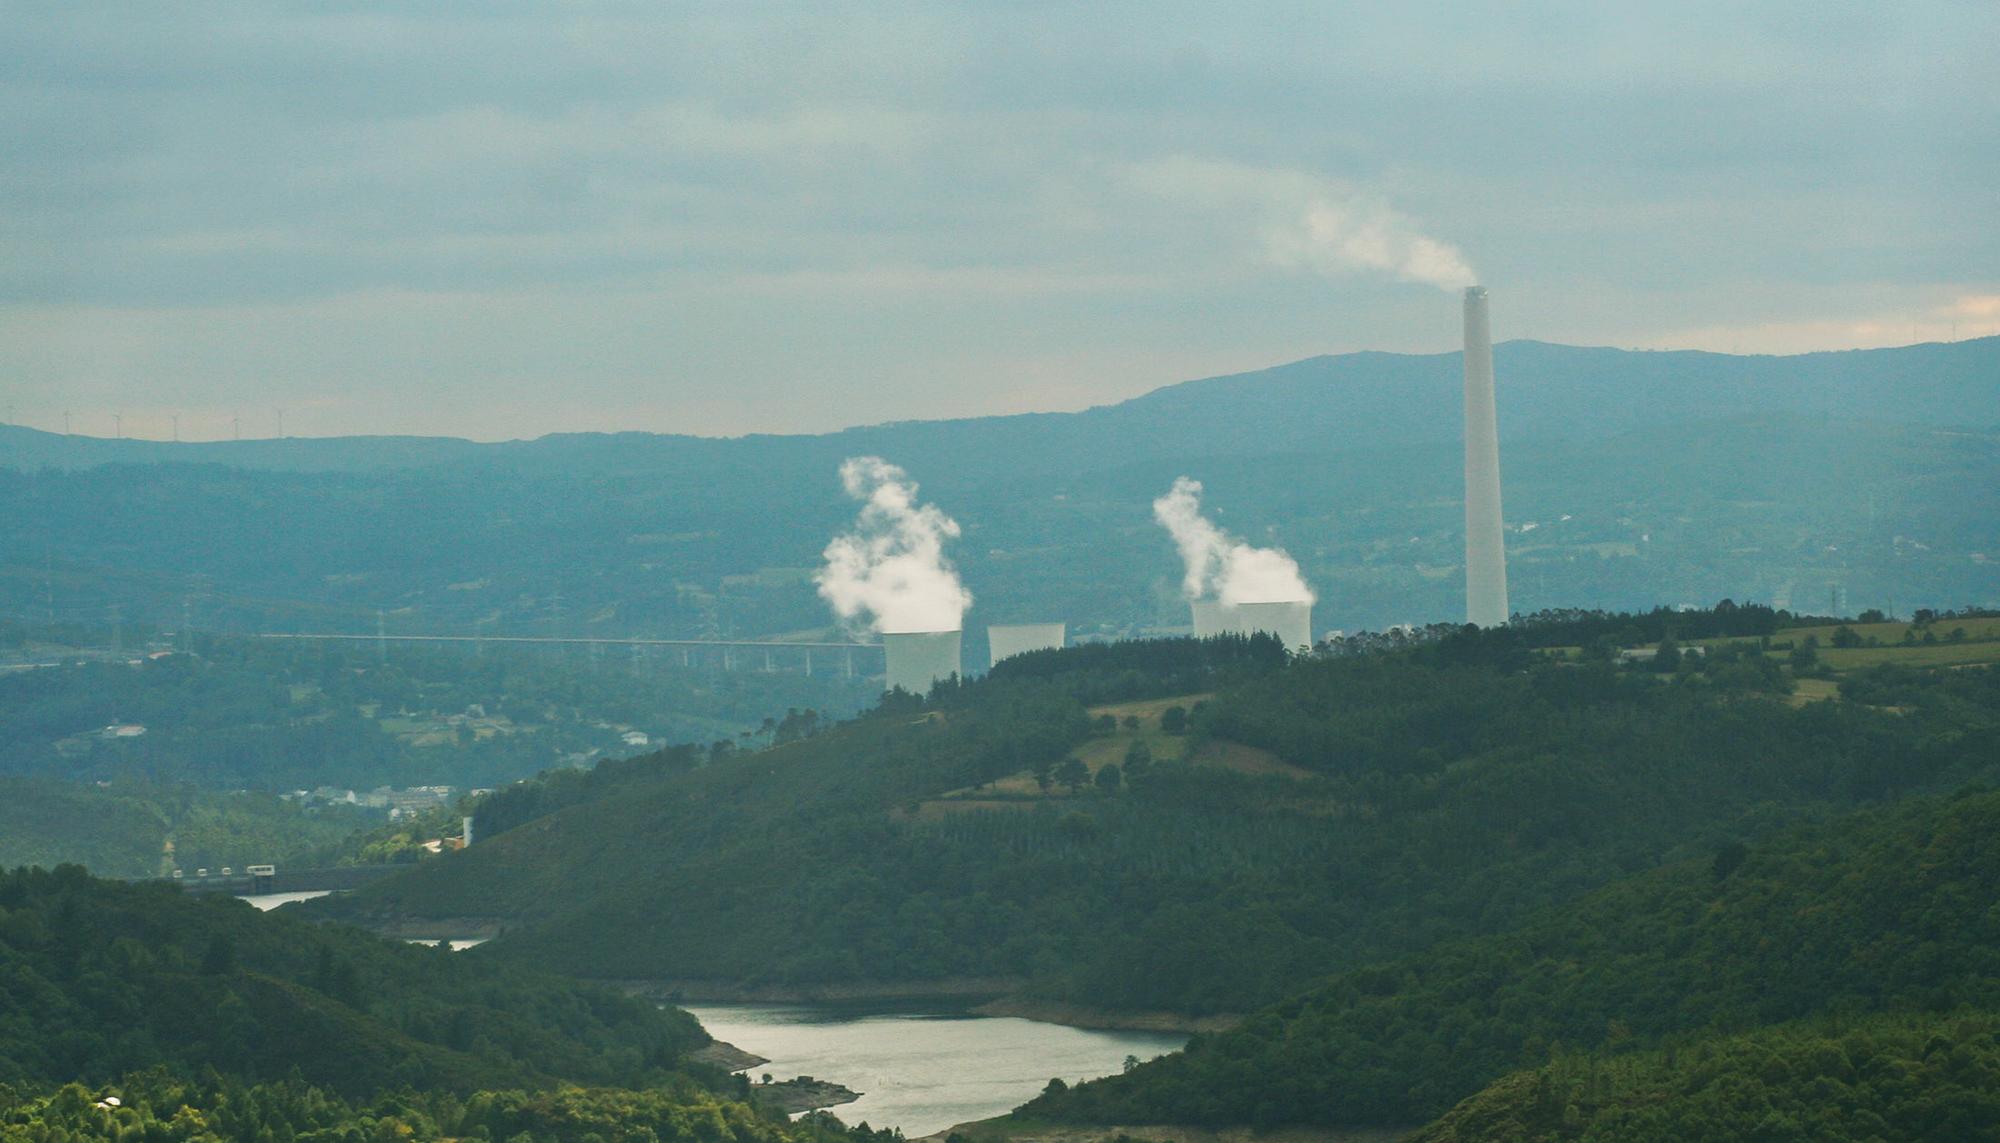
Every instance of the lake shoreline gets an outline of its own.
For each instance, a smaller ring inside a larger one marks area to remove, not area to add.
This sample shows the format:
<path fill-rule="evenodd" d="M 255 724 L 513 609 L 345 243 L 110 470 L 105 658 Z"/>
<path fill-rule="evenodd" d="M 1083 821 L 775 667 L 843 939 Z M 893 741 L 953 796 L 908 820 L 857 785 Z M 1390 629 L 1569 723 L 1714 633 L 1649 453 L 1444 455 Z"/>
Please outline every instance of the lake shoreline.
<path fill-rule="evenodd" d="M 925 981 L 858 981 L 808 985 L 754 984 L 723 979 L 632 979 L 600 981 L 629 993 L 666 1004 L 766 1004 L 837 1005 L 891 1003 L 945 1003 L 969 1011 L 977 1005 L 1010 995 L 1022 985 L 1021 979 L 1001 977 L 981 978 L 967 977 Z"/>
<path fill-rule="evenodd" d="M 1159 1032 L 1192 1034 L 1228 1031 L 1242 1022 L 1243 1015 L 1226 1013 L 1196 1016 L 1168 1011 L 1105 1009 L 1059 1002 L 1011 996 L 995 999 L 970 1010 L 978 1015 L 1014 1017 L 1090 1030 Z"/>
<path fill-rule="evenodd" d="M 1242 1021 L 1243 1015 L 1230 1013 L 1197 1016 L 1169 1011 L 1113 1009 L 1026 997 L 1018 992 L 1024 981 L 1017 978 L 991 977 L 987 978 L 949 978 L 927 981 L 871 981 L 808 985 L 754 985 L 725 980 L 619 980 L 603 982 L 649 1000 L 672 1004 L 788 1004 L 838 1006 L 861 1004 L 939 1004 L 974 1015 L 1019 1018 L 1088 1030 L 1157 1032 L 1195 1034 L 1230 1030 Z"/>
<path fill-rule="evenodd" d="M 1397 1143 L 1417 1128 L 1332 1128 L 1292 1127 L 1258 1130 L 1245 1126 L 1212 1128 L 1166 1124 L 1120 1125 L 1065 1125 L 1017 1122 L 1005 1115 L 956 1125 L 913 1139 L 908 1143 L 945 1143 L 953 1134 L 976 1143 L 1095 1143 L 1124 1136 L 1153 1143 Z"/>

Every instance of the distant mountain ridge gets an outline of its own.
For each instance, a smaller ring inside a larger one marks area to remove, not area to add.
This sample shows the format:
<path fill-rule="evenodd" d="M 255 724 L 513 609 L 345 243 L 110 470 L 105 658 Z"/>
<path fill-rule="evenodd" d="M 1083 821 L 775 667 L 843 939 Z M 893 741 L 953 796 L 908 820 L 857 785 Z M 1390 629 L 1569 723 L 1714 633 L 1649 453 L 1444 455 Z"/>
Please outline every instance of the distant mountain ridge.
<path fill-rule="evenodd" d="M 976 600 L 967 618 L 967 663 L 980 664 L 984 624 L 1066 620 L 1074 633 L 1116 637 L 1188 623 L 1175 548 L 1151 518 L 1150 502 L 1182 474 L 1204 481 L 1218 524 L 1294 555 L 1319 598 L 1320 629 L 1424 622 L 1463 614 L 1459 356 L 1358 353 L 1174 385 L 1123 403 L 1081 411 L 882 425 L 819 435 L 713 439 L 640 433 L 562 434 L 508 443 L 384 437 L 181 444 L 81 439 L 0 426 L 0 617 L 102 624 L 114 614 L 227 631 L 374 631 L 379 611 L 400 632 L 737 638 L 830 629 L 833 619 L 809 579 L 829 538 L 854 518 L 835 474 L 843 458 L 874 453 L 900 464 L 965 530 L 950 550 Z M 2000 603 L 2000 338 L 1774 359 L 1508 343 L 1499 347 L 1503 488 L 1514 607 L 1633 607 L 1749 598 L 1788 608 L 1954 606 Z"/>
<path fill-rule="evenodd" d="M 370 436 L 185 443 L 73 436 L 0 425 L 0 466 L 22 468 L 139 463 L 211 463 L 249 469 L 368 472 L 470 463 L 527 469 L 580 462 L 615 470 L 718 460 L 728 455 L 830 457 L 873 451 L 894 454 L 909 464 L 964 458 L 963 447 L 1018 456 L 1021 447 L 1096 467 L 1169 453 L 1249 455 L 1456 441 L 1460 353 L 1416 355 L 1368 351 L 1313 357 L 1256 371 L 1180 382 L 1122 402 L 1079 411 L 888 423 L 819 434 L 719 438 L 637 432 L 552 434 L 531 440 L 484 443 L 449 437 Z M 1638 351 L 1516 340 L 1496 347 L 1503 435 L 1510 439 L 1595 438 L 1650 424 L 1763 414 L 1794 414 L 1902 424 L 1989 427 L 2000 425 L 2000 336 L 1954 342 L 1773 357 L 1686 351 Z"/>

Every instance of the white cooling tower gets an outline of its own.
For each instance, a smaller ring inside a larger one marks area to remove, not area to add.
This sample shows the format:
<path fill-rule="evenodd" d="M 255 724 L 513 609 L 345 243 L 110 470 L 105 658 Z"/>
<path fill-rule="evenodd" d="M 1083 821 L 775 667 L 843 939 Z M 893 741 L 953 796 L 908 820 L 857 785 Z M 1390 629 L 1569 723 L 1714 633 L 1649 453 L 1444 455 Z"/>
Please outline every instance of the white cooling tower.
<path fill-rule="evenodd" d="M 1467 287 L 1464 298 L 1464 425 L 1466 553 L 1466 621 L 1484 628 L 1504 625 L 1510 616 L 1503 535 L 1495 392 L 1487 292 L 1482 286 Z"/>
<path fill-rule="evenodd" d="M 1294 653 L 1311 646 L 1311 603 L 1304 601 L 1245 603 L 1234 606 L 1236 629 L 1244 635 L 1266 632 L 1277 636 L 1286 650 Z"/>
<path fill-rule="evenodd" d="M 1191 602 L 1193 633 L 1196 638 L 1209 638 L 1233 631 L 1231 610 L 1216 600 L 1196 600 Z"/>
<path fill-rule="evenodd" d="M 1198 600 L 1191 603 L 1195 637 L 1206 638 L 1224 634 L 1251 635 L 1262 631 L 1277 636 L 1288 651 L 1295 652 L 1311 645 L 1311 603 L 1306 601 L 1227 604 L 1212 600 Z"/>
<path fill-rule="evenodd" d="M 934 682 L 960 674 L 961 631 L 885 633 L 883 639 L 887 664 L 886 689 L 900 688 L 914 695 L 927 695 Z"/>
<path fill-rule="evenodd" d="M 1004 659 L 1036 650 L 1062 648 L 1066 641 L 1066 625 L 1061 622 L 1017 625 L 994 625 L 987 628 L 992 665 L 996 665 Z"/>

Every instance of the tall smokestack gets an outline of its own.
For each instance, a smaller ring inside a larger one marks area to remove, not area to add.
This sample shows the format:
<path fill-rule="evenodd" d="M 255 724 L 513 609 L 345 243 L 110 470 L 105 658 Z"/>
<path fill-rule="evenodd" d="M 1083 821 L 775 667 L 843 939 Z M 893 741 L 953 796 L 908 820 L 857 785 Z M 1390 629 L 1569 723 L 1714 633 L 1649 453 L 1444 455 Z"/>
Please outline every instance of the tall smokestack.
<path fill-rule="evenodd" d="M 1466 621 L 1481 627 L 1503 626 L 1510 616 L 1504 550 L 1493 365 L 1487 291 L 1481 286 L 1468 287 L 1464 294 L 1465 519 L 1466 523 Z"/>

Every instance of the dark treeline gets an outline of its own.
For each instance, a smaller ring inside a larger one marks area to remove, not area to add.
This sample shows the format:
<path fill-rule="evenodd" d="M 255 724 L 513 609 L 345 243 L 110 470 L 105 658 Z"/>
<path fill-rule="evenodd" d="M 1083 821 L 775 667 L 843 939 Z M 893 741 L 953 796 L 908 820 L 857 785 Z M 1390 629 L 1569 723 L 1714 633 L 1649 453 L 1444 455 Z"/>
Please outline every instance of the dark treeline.
<path fill-rule="evenodd" d="M 1061 649 L 1043 649 L 1010 658 L 996 665 L 989 677 L 999 680 L 1030 679 L 1061 680 L 1069 694 L 1085 703 L 1101 703 L 1205 690 L 1265 674 L 1284 666 L 1289 654 L 1277 637 L 1261 633 L 1248 637 L 1228 635 L 1205 639 L 1190 638 L 1088 643 Z"/>
<path fill-rule="evenodd" d="M 1805 617 L 1755 603 L 1738 604 L 1726 598 L 1710 608 L 1682 609 L 1656 607 L 1649 611 L 1628 613 L 1575 609 L 1546 610 L 1514 617 L 1506 627 L 1532 646 L 1587 645 L 1607 638 L 1622 646 L 1657 642 L 1668 636 L 1681 641 L 1718 638 L 1757 638 L 1774 634 L 1781 627 L 1811 621 Z"/>
<path fill-rule="evenodd" d="M 1708 608 L 1672 608 L 1661 606 L 1639 613 L 1570 608 L 1516 614 L 1505 627 L 1482 629 L 1468 625 L 1442 623 L 1341 636 L 1320 644 L 1320 653 L 1336 655 L 1393 651 L 1452 640 L 1471 653 L 1497 657 L 1511 651 L 1580 648 L 1589 653 L 1669 641 L 1682 643 L 1699 640 L 1742 639 L 1762 642 L 1782 629 L 1840 626 L 1851 623 L 1880 623 L 1890 618 L 1875 610 L 1854 618 L 1816 616 L 1725 599 Z M 1969 606 L 1955 610 L 1919 609 L 1912 620 L 1920 626 L 1993 615 L 1991 609 Z"/>

